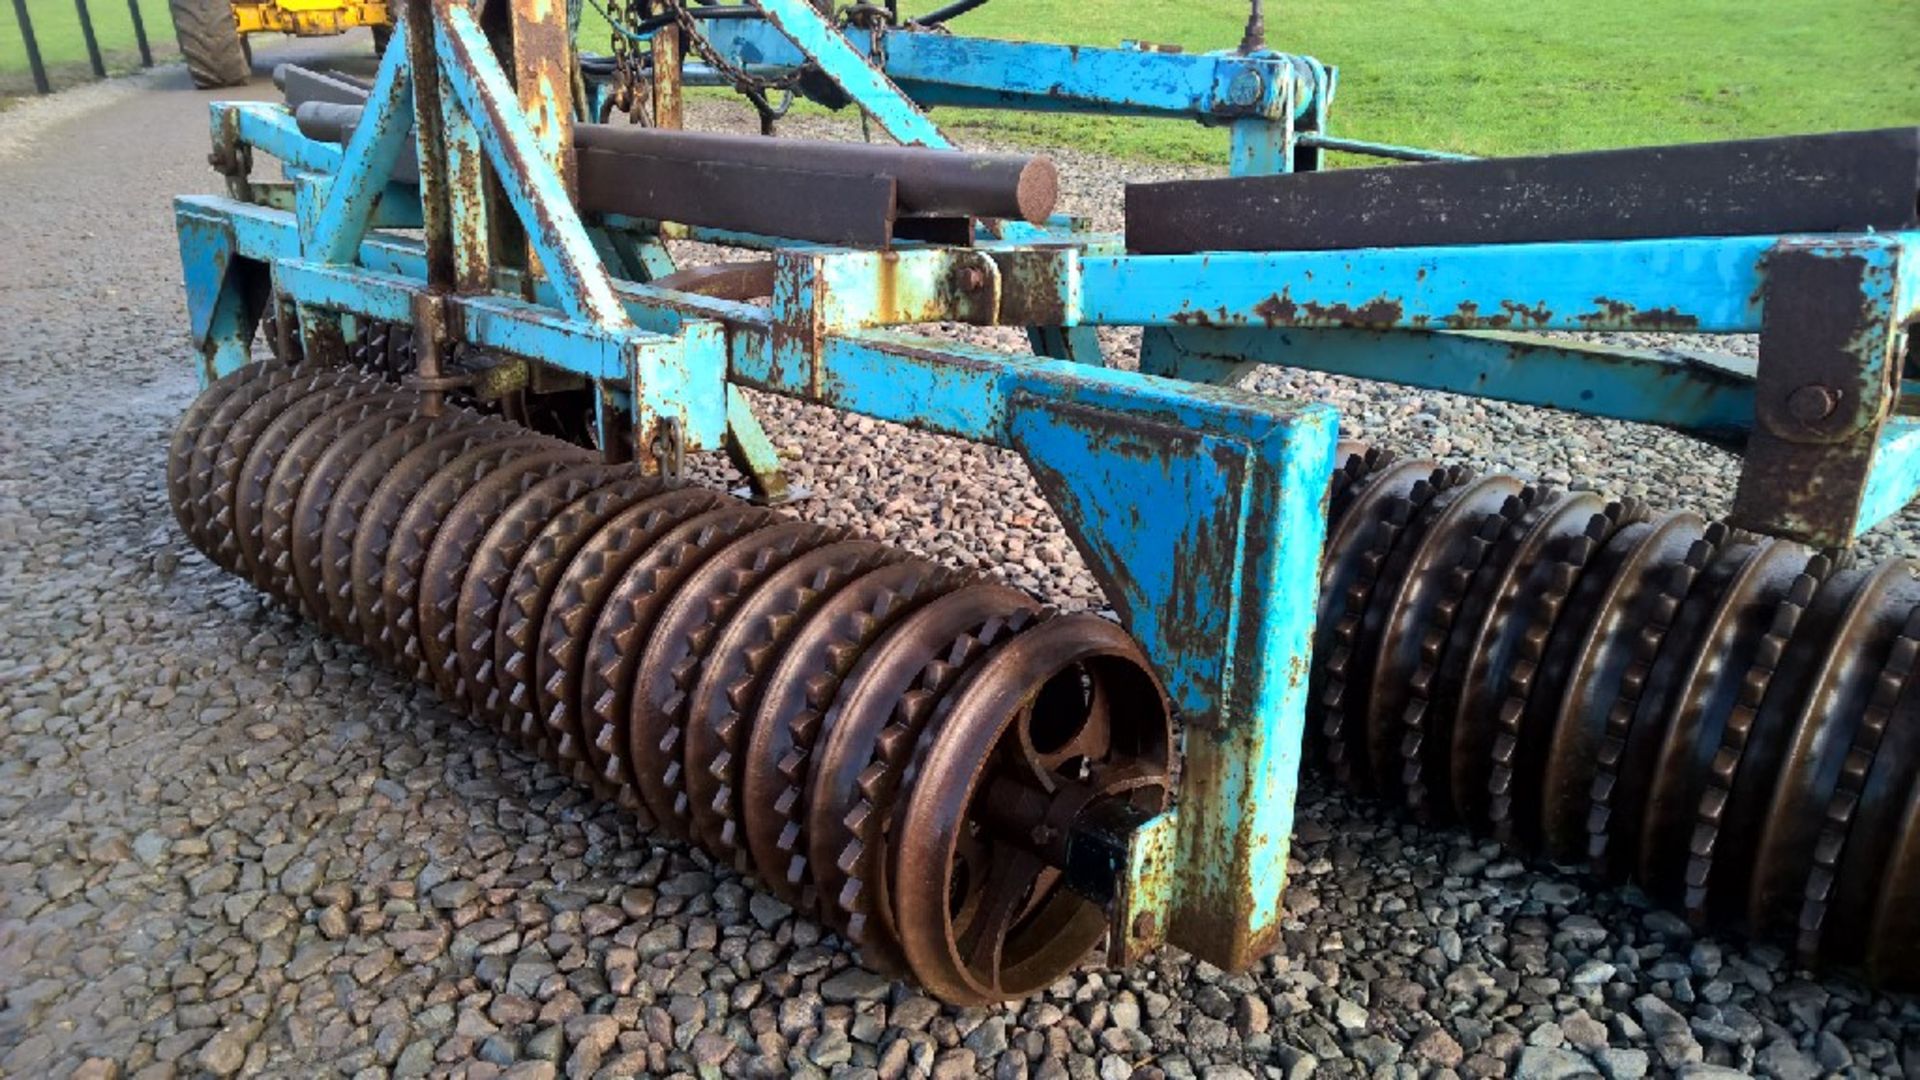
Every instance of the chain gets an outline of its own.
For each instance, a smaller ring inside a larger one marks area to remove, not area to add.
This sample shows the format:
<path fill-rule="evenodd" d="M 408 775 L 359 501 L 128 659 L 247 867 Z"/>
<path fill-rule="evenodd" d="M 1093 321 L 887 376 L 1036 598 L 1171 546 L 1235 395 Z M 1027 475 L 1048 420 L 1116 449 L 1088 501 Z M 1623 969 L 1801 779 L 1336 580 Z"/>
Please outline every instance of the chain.
<path fill-rule="evenodd" d="M 634 123 L 651 123 L 651 82 L 645 60 L 639 47 L 639 37 L 633 29 L 645 18 L 645 0 L 606 0 L 613 10 L 600 6 L 600 0 L 591 0 L 612 27 L 611 48 L 613 63 L 611 90 L 603 105 L 603 115 L 595 119 L 605 122 L 614 110 L 625 112 Z"/>
<path fill-rule="evenodd" d="M 794 90 L 802 78 L 805 69 L 798 68 L 778 78 L 756 76 L 732 62 L 707 38 L 684 0 L 660 0 L 670 10 L 682 32 L 683 45 L 691 46 L 711 68 L 725 79 L 754 106 L 760 117 L 763 134 L 772 134 L 773 122 L 786 114 L 792 103 Z M 770 91 L 784 94 L 781 104 L 776 107 L 770 102 Z"/>

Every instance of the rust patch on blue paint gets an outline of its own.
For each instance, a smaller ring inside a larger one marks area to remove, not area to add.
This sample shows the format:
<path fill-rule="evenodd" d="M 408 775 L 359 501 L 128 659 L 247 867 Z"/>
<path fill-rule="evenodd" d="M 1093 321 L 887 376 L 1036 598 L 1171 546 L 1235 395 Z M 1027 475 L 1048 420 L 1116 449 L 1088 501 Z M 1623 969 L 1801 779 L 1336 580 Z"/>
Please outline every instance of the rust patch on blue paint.
<path fill-rule="evenodd" d="M 1589 326 L 1606 326 L 1658 331 L 1685 331 L 1698 329 L 1699 323 L 1697 316 L 1681 312 L 1672 307 L 1648 309 L 1642 309 L 1623 301 L 1603 296 L 1596 296 L 1593 301 L 1596 309 L 1593 313 L 1580 316 L 1578 321 Z"/>

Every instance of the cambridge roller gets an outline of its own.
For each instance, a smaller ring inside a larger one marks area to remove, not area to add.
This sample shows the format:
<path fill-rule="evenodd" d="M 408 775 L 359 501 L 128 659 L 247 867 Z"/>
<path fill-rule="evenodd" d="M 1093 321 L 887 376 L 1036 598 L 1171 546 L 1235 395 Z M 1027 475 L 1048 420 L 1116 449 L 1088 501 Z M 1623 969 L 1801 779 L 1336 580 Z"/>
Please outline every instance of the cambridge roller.
<path fill-rule="evenodd" d="M 388 378 L 411 365 L 403 330 L 377 325 L 357 340 L 352 370 L 277 361 L 249 365 L 209 386 L 182 419 L 169 454 L 168 492 L 183 531 L 210 559 L 525 746 L 664 834 L 698 844 L 857 943 L 871 964 L 906 973 L 948 1002 L 985 1003 L 1037 992 L 1079 963 L 1107 933 L 1105 909 L 1069 889 L 1058 823 L 1099 799 L 1157 812 L 1174 798 L 1175 717 L 1140 648 L 1113 621 L 1058 613 L 1026 594 L 836 529 L 813 526 L 699 487 L 674 486 L 498 416 L 432 402 Z M 1631 881 L 1697 921 L 1788 944 L 1805 961 L 1909 985 L 1920 966 L 1920 581 L 1909 561 L 1845 567 L 1794 543 L 1742 534 L 1699 517 L 1386 455 L 1349 442 L 1332 479 L 1313 666 L 1308 758 L 1345 784 L 1401 806 L 1424 823 L 1457 823 L 1613 882 Z"/>

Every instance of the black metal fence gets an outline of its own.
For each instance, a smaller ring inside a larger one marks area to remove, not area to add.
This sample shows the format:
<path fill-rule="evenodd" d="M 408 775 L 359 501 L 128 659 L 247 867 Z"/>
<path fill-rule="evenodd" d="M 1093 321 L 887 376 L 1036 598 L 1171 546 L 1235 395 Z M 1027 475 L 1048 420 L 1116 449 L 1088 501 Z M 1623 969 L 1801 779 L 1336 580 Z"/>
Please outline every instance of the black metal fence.
<path fill-rule="evenodd" d="M 13 26 L 0 22 L 0 97 L 26 93 L 47 94 L 60 87 L 154 64 L 157 52 L 163 60 L 173 55 L 172 26 L 163 0 L 37 0 L 10 0 Z"/>

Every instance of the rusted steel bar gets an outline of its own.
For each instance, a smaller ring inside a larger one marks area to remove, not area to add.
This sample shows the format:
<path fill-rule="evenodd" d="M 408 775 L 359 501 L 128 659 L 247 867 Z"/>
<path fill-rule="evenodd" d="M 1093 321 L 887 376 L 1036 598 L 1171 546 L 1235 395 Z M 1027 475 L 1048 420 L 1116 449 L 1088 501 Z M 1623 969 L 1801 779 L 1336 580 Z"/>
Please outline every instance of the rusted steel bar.
<path fill-rule="evenodd" d="M 664 163 L 733 165 L 833 176 L 890 178 L 897 186 L 900 211 L 914 216 L 1017 218 L 1040 224 L 1052 213 L 1058 194 L 1057 170 L 1047 157 L 1004 153 L 978 153 L 819 140 L 784 139 L 592 124 L 577 124 L 573 138 L 577 149 L 598 151 L 610 158 L 643 158 Z M 303 133 L 322 141 L 342 142 L 358 121 L 359 108 L 314 97 L 297 104 L 294 115 Z M 603 173 L 597 183 L 617 183 L 612 173 Z M 289 100 L 293 100 L 294 79 L 289 78 Z"/>
<path fill-rule="evenodd" d="M 899 234 L 965 243 L 968 218 L 1001 216 L 1011 211 L 1043 221 L 1051 211 L 1057 183 L 1048 159 L 807 140 L 731 136 L 582 124 L 575 127 L 577 199 L 582 209 L 850 246 L 887 246 Z M 308 137 L 337 142 L 349 135 L 360 118 L 359 107 L 312 100 L 295 109 L 296 122 Z M 397 162 L 391 179 L 406 183 L 418 178 L 415 163 L 405 158 Z"/>
<path fill-rule="evenodd" d="M 1920 128 L 1902 128 L 1532 157 L 1130 185 L 1126 193 L 1126 246 L 1140 253 L 1171 254 L 1224 250 L 1265 251 L 1634 239 L 1680 236 L 1902 230 L 1918 225 L 1915 172 L 1920 165 Z"/>
<path fill-rule="evenodd" d="M 1041 224 L 1052 213 L 1058 194 L 1057 172 L 1051 160 L 1043 156 L 959 151 L 698 132 L 670 132 L 647 128 L 582 125 L 575 136 L 582 148 L 648 155 L 665 161 L 720 162 L 838 174 L 889 177 L 897 183 L 901 210 L 918 216 L 1015 218 Z"/>
<path fill-rule="evenodd" d="M 648 282 L 656 288 L 692 293 L 726 300 L 745 301 L 772 295 L 775 277 L 775 262 L 769 259 L 746 261 L 735 261 L 691 266 Z"/>
<path fill-rule="evenodd" d="M 854 247 L 886 247 L 892 242 L 896 222 L 894 181 L 884 176 L 840 175 L 723 161 L 682 161 L 582 147 L 578 155 L 581 207 L 586 210 Z"/>
<path fill-rule="evenodd" d="M 926 217 L 1018 218 L 1037 224 L 1051 216 L 1058 197 L 1058 173 L 1050 158 L 1035 155 L 970 152 L 818 140 L 772 139 L 767 137 L 672 130 L 665 123 L 652 128 L 581 123 L 574 132 L 575 148 L 644 155 L 664 161 L 717 162 L 827 174 L 886 177 L 896 182 L 901 212 Z M 358 119 L 354 105 L 366 95 L 335 78 L 290 66 L 285 69 L 285 93 L 305 135 L 326 141 L 343 141 Z M 331 103 L 348 108 L 318 109 L 311 103 Z"/>
<path fill-rule="evenodd" d="M 653 125 L 659 129 L 678 130 L 684 127 L 684 115 L 682 85 L 683 50 L 679 26 L 666 25 L 654 32 L 651 45 L 652 55 L 652 85 Z"/>

